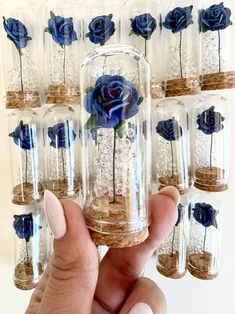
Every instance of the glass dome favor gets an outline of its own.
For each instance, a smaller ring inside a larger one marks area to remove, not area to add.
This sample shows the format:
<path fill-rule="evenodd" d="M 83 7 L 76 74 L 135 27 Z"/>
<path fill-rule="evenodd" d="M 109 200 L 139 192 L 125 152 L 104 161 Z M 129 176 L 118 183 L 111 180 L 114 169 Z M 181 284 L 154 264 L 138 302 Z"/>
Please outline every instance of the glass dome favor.
<path fill-rule="evenodd" d="M 144 241 L 148 235 L 148 200 L 150 191 L 151 161 L 151 138 L 150 121 L 151 107 L 150 84 L 150 69 L 144 57 L 131 46 L 107 45 L 92 52 L 87 58 L 82 67 L 82 131 L 83 180 L 84 214 L 93 239 L 97 245 L 106 245 L 112 247 L 126 247 L 135 245 Z M 106 62 L 106 68 L 102 67 L 104 58 Z M 140 68 L 140 77 L 136 76 Z M 140 60 L 137 67 L 136 59 Z M 93 135 L 96 131 L 96 141 Z"/>

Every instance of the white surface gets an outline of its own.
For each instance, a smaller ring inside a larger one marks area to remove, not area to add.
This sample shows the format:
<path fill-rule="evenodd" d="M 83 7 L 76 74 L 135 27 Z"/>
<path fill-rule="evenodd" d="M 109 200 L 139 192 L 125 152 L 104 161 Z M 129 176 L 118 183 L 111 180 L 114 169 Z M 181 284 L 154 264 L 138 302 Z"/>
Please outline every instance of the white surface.
<path fill-rule="evenodd" d="M 177 281 L 166 279 L 160 275 L 155 270 L 155 261 L 153 258 L 146 270 L 146 274 L 158 283 L 166 294 L 168 302 L 168 314 L 235 314 L 235 308 L 235 232 L 235 212 L 234 208 L 235 180 L 235 147 L 233 139 L 232 146 L 232 151 L 231 188 L 229 192 L 223 195 L 225 202 L 225 212 L 222 269 L 219 278 L 211 282 L 206 282 L 200 281 L 188 275 L 184 279 Z M 12 281 L 11 257 L 12 249 L 11 204 L 10 195 L 10 180 L 8 148 L 7 112 L 4 108 L 2 78 L 2 66 L 0 66 L 0 142 L 0 193 L 1 197 L 0 208 L 0 306 L 0 313 L 9 314 L 23 314 L 29 301 L 31 292 L 23 292 L 14 288 Z M 235 93 L 233 91 L 231 101 L 232 108 L 231 117 L 235 117 Z M 235 135 L 235 123 L 232 123 L 231 133 Z M 14 2 L 9 0 L 0 0 L 0 4 Z M 29 1 L 25 0 L 24 2 L 30 2 L 35 4 L 34 0 Z M 2 31 L 0 31 L 0 36 L 2 36 Z"/>

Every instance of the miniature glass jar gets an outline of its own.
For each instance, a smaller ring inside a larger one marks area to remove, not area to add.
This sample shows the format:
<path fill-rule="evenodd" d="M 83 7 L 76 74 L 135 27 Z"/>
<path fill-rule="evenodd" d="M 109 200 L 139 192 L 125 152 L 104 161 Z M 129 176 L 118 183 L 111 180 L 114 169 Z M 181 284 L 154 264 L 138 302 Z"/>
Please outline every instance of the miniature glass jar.
<path fill-rule="evenodd" d="M 190 198 L 187 196 L 182 196 L 180 203 L 178 206 L 178 216 L 177 221 L 174 228 L 170 234 L 160 246 L 157 251 L 157 270 L 164 276 L 174 279 L 180 279 L 186 274 L 187 270 L 187 250 L 189 241 L 190 211 Z"/>
<path fill-rule="evenodd" d="M 91 235 L 96 245 L 106 245 L 110 247 L 126 247 L 135 245 L 144 241 L 148 235 L 148 199 L 150 191 L 151 163 L 151 137 L 150 122 L 151 106 L 150 83 L 150 68 L 144 57 L 133 47 L 122 45 L 107 45 L 92 52 L 84 62 L 81 73 L 82 83 L 82 103 L 83 143 L 82 149 L 83 163 L 83 180 L 84 212 L 88 226 L 91 230 Z M 97 145 L 92 135 L 95 130 L 97 134 Z M 103 66 L 103 59 L 106 59 L 105 73 Z M 138 76 L 139 68 L 141 69 L 139 79 Z M 138 67 L 135 61 L 139 60 Z"/>
<path fill-rule="evenodd" d="M 162 39 L 163 37 L 162 46 L 162 51 L 167 51 L 164 60 L 164 69 L 163 76 L 166 83 L 166 96 L 170 97 L 188 95 L 194 95 L 200 93 L 200 84 L 199 80 L 200 74 L 200 37 L 198 27 L 198 20 L 199 0 L 180 0 L 168 1 L 162 0 Z"/>
<path fill-rule="evenodd" d="M 32 20 L 31 13 L 28 8 L 21 5 L 16 5 L 12 6 L 8 4 L 5 8 L 2 9 L 3 19 L 3 27 L 5 34 L 1 39 L 2 45 L 3 63 L 5 68 L 6 100 L 6 105 L 7 109 L 28 108 L 33 108 L 40 107 L 40 92 L 39 75 L 38 71 L 39 67 L 37 48 L 37 42 L 38 32 L 34 21 Z"/>
<path fill-rule="evenodd" d="M 66 104 L 70 105 L 75 104 L 79 104 L 80 100 L 80 95 L 79 80 L 81 56 L 81 44 L 80 40 L 81 36 L 81 20 L 79 14 L 79 5 L 75 0 L 71 0 L 63 2 L 56 0 L 53 1 L 49 0 L 44 4 L 44 43 L 45 73 L 44 72 L 46 87 L 46 104 Z"/>
<path fill-rule="evenodd" d="M 159 190 L 167 186 L 175 186 L 181 194 L 185 194 L 189 192 L 191 181 L 191 176 L 189 152 L 189 135 L 188 114 L 186 106 L 180 100 L 173 98 L 167 98 L 156 105 L 152 121 L 152 127 L 153 129 L 152 134 L 154 150 L 153 162 L 156 173 L 156 176 Z"/>
<path fill-rule="evenodd" d="M 202 65 L 202 90 L 218 90 L 222 89 L 235 88 L 235 63 L 234 56 L 233 41 L 235 34 L 235 4 L 233 0 L 226 0 L 222 2 L 219 0 L 212 0 L 206 1 L 204 0 L 202 6 L 200 13 L 200 17 L 199 21 L 201 33 Z"/>
<path fill-rule="evenodd" d="M 44 190 L 43 162 L 42 153 L 43 146 L 42 145 L 42 129 L 39 115 L 31 109 L 17 109 L 8 116 L 9 122 L 10 155 L 12 164 L 11 170 L 12 174 L 13 193 L 12 203 L 19 205 L 28 205 L 41 202 Z"/>
<path fill-rule="evenodd" d="M 61 105 L 56 105 L 46 110 L 44 117 L 44 137 L 46 152 L 46 188 L 54 193 L 59 199 L 64 198 L 77 199 L 79 192 L 78 164 L 79 146 L 79 125 L 77 117 L 73 108 L 69 106 Z"/>
<path fill-rule="evenodd" d="M 113 0 L 111 4 L 109 0 L 98 1 L 92 0 L 87 0 L 84 5 L 83 31 L 84 32 L 83 36 L 85 48 L 84 53 L 84 57 L 90 52 L 94 49 L 107 44 L 114 44 L 120 42 L 120 6 L 118 0 Z M 105 60 L 102 61 L 105 67 Z"/>
<path fill-rule="evenodd" d="M 188 271 L 195 277 L 205 280 L 211 280 L 217 277 L 219 272 L 221 249 L 222 227 L 224 205 L 219 196 L 214 193 L 203 192 L 199 193 L 196 193 L 192 206 L 190 240 L 188 252 Z"/>
<path fill-rule="evenodd" d="M 192 117 L 193 121 L 192 130 L 192 145 L 194 149 L 193 160 L 193 174 L 195 187 L 201 190 L 211 192 L 220 192 L 228 189 L 229 173 L 229 105 L 227 100 L 223 96 L 210 94 L 212 95 L 203 95 L 194 106 L 194 109 Z"/>
<path fill-rule="evenodd" d="M 36 205 L 20 206 L 16 207 L 14 211 L 13 223 L 14 235 L 14 283 L 16 287 L 22 290 L 29 290 L 35 288 L 38 283 L 43 272 L 47 264 L 47 238 L 48 232 L 46 228 L 45 218 L 42 204 L 34 204 Z"/>
<path fill-rule="evenodd" d="M 161 33 L 159 24 L 161 19 L 160 14 L 160 8 L 159 3 L 157 6 L 155 0 L 151 0 L 144 2 L 141 0 L 127 0 L 124 6 L 121 22 L 121 42 L 132 45 L 142 51 L 147 59 L 151 66 L 152 78 L 152 99 L 164 98 L 163 87 L 163 83 L 160 78 L 161 68 L 162 63 L 157 60 L 161 60 L 160 37 Z"/>

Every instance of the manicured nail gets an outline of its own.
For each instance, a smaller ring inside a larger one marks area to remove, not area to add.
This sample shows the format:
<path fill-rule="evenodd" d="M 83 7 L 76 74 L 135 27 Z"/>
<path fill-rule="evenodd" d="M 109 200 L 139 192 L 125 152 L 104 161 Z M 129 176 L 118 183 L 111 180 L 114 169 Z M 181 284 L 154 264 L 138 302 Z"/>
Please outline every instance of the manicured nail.
<path fill-rule="evenodd" d="M 153 314 L 153 312 L 151 308 L 148 304 L 144 303 L 138 303 L 134 305 L 130 311 L 129 314 Z"/>
<path fill-rule="evenodd" d="M 175 187 L 171 186 L 168 186 L 160 190 L 159 194 L 163 194 L 169 196 L 174 202 L 177 206 L 179 205 L 180 201 L 180 195 L 178 191 Z"/>
<path fill-rule="evenodd" d="M 44 207 L 47 220 L 51 230 L 55 238 L 55 239 L 59 239 L 63 237 L 65 235 L 66 231 L 66 221 L 63 208 L 58 198 L 51 192 L 47 190 L 46 190 L 44 194 Z"/>

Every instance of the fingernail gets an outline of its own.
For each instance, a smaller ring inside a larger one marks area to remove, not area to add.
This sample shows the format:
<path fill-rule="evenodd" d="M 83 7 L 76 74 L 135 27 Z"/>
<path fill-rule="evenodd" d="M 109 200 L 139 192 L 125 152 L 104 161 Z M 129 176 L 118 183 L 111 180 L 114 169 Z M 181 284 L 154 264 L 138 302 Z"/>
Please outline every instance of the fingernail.
<path fill-rule="evenodd" d="M 175 187 L 171 186 L 168 186 L 160 190 L 159 194 L 163 194 L 169 196 L 174 202 L 177 206 L 179 205 L 180 201 L 180 195 L 178 191 Z"/>
<path fill-rule="evenodd" d="M 51 230 L 55 238 L 55 239 L 59 239 L 63 237 L 65 235 L 66 231 L 66 218 L 65 220 L 64 210 L 59 200 L 53 193 L 48 190 L 46 190 L 44 194 L 44 207 L 47 220 Z"/>
<path fill-rule="evenodd" d="M 144 303 L 138 303 L 134 305 L 130 311 L 129 314 L 153 314 L 153 312 L 151 308 L 148 304 Z"/>

